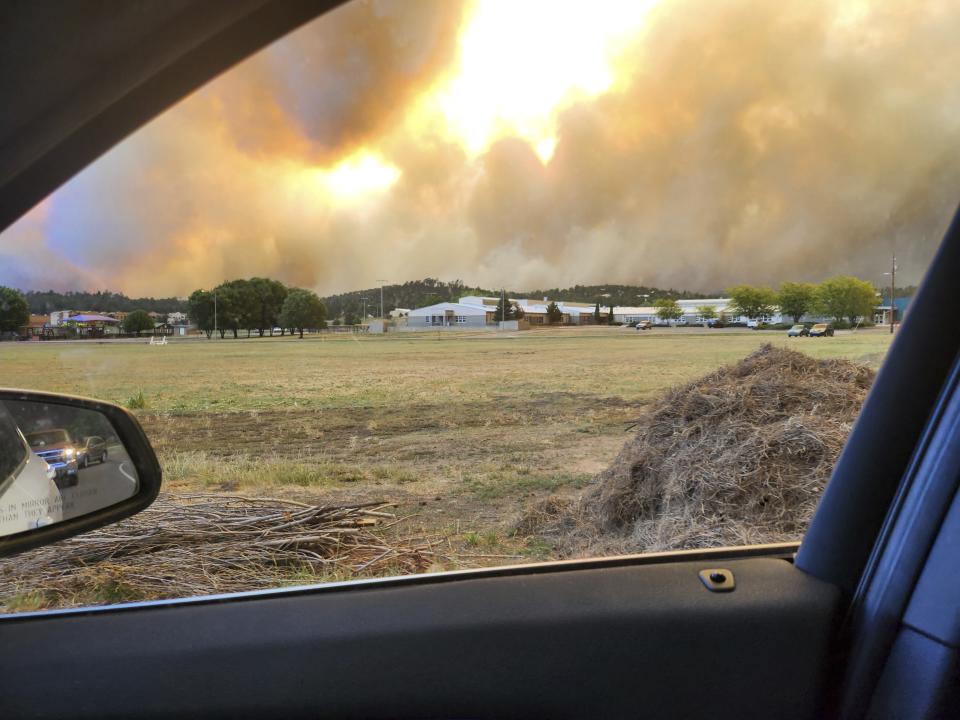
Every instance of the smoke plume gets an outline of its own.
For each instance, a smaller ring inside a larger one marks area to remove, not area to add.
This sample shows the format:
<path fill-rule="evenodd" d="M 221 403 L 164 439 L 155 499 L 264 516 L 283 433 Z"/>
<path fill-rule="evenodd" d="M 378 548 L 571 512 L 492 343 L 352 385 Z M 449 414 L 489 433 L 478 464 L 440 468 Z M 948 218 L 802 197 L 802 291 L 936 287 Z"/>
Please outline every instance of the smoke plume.
<path fill-rule="evenodd" d="M 104 156 L 0 236 L 0 284 L 55 289 L 109 288 L 133 294 L 182 295 L 232 277 L 262 275 L 327 293 L 428 276 L 513 288 L 611 282 L 710 290 L 741 282 L 815 281 L 848 272 L 879 283 L 895 246 L 903 282 L 918 282 L 960 199 L 960 44 L 960 4 L 930 1 L 769 3 L 765 0 L 706 2 L 661 1 L 627 24 L 616 18 L 601 28 L 560 3 L 534 3 L 512 24 L 481 21 L 490 3 L 354 1 L 305 27 L 210 83 Z M 597 66 L 596 77 L 575 78 L 572 68 Z M 591 2 L 591 19 L 615 7 Z"/>

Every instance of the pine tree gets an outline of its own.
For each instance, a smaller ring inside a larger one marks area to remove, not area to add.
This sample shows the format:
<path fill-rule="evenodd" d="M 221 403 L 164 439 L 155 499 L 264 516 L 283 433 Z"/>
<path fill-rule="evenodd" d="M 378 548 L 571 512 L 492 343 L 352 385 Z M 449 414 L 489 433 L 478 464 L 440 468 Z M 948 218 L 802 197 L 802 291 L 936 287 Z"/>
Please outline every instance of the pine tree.
<path fill-rule="evenodd" d="M 506 299 L 504 295 L 501 295 L 498 301 L 494 316 L 494 319 L 498 321 L 504 321 L 516 319 L 516 314 L 512 302 Z"/>

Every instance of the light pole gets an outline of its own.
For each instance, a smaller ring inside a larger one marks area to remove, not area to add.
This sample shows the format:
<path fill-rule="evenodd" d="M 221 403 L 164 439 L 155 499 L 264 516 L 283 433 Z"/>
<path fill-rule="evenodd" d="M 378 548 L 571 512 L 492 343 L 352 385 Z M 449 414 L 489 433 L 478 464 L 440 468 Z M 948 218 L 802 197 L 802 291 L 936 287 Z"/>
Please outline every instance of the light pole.
<path fill-rule="evenodd" d="M 389 281 L 388 280 L 378 279 L 377 282 L 380 283 L 380 318 L 384 320 L 384 311 L 383 288 L 383 284 Z"/>
<path fill-rule="evenodd" d="M 897 268 L 896 262 L 895 249 L 893 250 L 891 262 L 891 271 L 883 274 L 891 276 L 890 291 L 890 334 L 894 334 L 894 327 L 896 314 L 895 297 L 895 276 Z"/>

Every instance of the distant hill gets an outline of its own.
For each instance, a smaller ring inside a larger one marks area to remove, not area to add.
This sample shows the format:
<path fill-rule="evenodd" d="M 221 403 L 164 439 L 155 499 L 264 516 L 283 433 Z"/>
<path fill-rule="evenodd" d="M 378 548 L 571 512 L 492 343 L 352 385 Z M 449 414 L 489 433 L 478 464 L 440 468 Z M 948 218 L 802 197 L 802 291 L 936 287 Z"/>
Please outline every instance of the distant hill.
<path fill-rule="evenodd" d="M 592 303 L 600 302 L 604 307 L 609 305 L 632 306 L 650 304 L 657 298 L 669 297 L 679 299 L 710 297 L 701 293 L 643 286 L 605 284 L 589 286 L 578 285 L 571 288 L 525 291 L 507 290 L 507 296 L 515 298 L 541 298 Z M 431 278 L 383 287 L 383 301 L 385 314 L 397 307 L 412 309 L 442 302 L 453 302 L 465 295 L 500 296 L 500 289 L 489 289 L 469 286 L 458 280 L 446 282 Z M 380 287 L 337 294 L 323 298 L 329 319 L 350 316 L 359 319 L 363 311 L 363 297 L 367 298 L 366 303 L 367 313 L 374 316 L 379 315 Z"/>
<path fill-rule="evenodd" d="M 595 303 L 600 302 L 602 306 L 639 306 L 650 305 L 658 298 L 691 299 L 717 297 L 717 293 L 711 295 L 690 291 L 643 286 L 606 284 L 587 286 L 577 285 L 571 288 L 555 288 L 522 293 L 516 297 L 540 298 L 547 297 L 552 300 Z"/>
<path fill-rule="evenodd" d="M 73 291 L 62 293 L 48 290 L 46 291 L 28 291 L 24 293 L 31 313 L 42 314 L 60 310 L 74 310 L 104 312 L 129 311 L 139 309 L 149 312 L 156 312 L 164 314 L 172 312 L 186 312 L 186 300 L 175 298 L 130 298 L 120 293 L 105 291 L 91 292 Z"/>

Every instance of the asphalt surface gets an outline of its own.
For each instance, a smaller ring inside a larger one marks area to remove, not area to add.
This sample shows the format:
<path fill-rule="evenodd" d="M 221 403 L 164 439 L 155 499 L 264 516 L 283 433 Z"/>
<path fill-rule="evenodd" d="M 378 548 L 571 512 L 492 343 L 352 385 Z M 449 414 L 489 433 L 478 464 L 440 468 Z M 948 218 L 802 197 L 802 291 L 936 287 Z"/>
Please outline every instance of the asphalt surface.
<path fill-rule="evenodd" d="M 136 473 L 129 457 L 121 446 L 113 445 L 108 448 L 108 459 L 103 463 L 92 463 L 88 467 L 79 469 L 77 486 L 61 488 L 61 495 L 63 502 L 63 519 L 69 519 L 111 506 L 135 494 L 137 487 Z"/>

